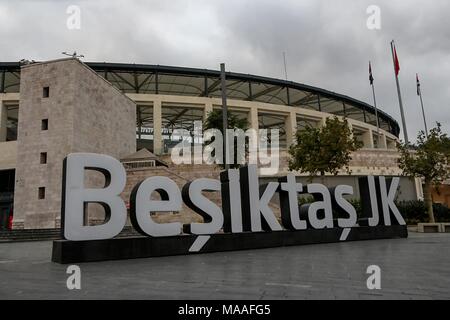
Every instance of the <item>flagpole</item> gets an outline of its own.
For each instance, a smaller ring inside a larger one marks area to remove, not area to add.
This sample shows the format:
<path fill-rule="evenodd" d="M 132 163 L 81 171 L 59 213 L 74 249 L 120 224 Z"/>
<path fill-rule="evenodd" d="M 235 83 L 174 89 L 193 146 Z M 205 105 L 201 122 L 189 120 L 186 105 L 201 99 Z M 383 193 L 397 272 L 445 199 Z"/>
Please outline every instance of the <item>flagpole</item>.
<path fill-rule="evenodd" d="M 221 63 L 220 65 L 221 91 L 222 98 L 223 128 L 223 161 L 225 169 L 226 170 L 228 170 L 230 166 L 229 165 L 227 156 L 228 144 L 227 134 L 228 124 L 228 118 L 227 97 L 227 93 L 226 78 L 225 63 Z"/>
<path fill-rule="evenodd" d="M 372 89 L 373 97 L 375 111 L 377 130 L 377 148 L 380 148 L 380 130 L 379 123 L 378 110 L 377 105 L 373 78 L 371 78 L 371 85 Z M 370 72 L 370 77 L 372 77 L 371 64 L 370 60 L 369 62 Z"/>
<path fill-rule="evenodd" d="M 420 99 L 422 111 L 424 123 L 426 136 L 428 136 L 428 130 L 427 125 L 424 108 L 422 96 L 422 91 L 419 79 L 418 80 L 418 75 L 416 75 L 418 90 L 418 92 Z"/>
<path fill-rule="evenodd" d="M 394 52 L 394 40 L 392 40 L 391 43 L 391 51 L 393 60 L 395 77 L 396 81 L 398 97 L 400 110 L 402 122 L 404 137 L 406 145 L 407 144 L 409 144 L 409 140 L 408 137 L 406 124 L 404 112 L 402 99 L 400 87 L 399 82 L 398 75 L 396 71 L 396 64 Z"/>
<path fill-rule="evenodd" d="M 287 53 L 283 52 L 283 60 L 284 64 L 285 78 L 287 82 L 288 79 L 287 67 L 286 58 L 286 54 Z"/>

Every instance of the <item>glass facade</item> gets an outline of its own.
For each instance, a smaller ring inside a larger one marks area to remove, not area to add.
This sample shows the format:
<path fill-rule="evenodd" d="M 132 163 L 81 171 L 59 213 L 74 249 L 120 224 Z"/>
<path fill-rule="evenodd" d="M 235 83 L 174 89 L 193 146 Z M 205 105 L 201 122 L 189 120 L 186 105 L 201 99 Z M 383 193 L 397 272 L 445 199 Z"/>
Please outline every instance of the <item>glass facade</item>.
<path fill-rule="evenodd" d="M 365 132 L 362 131 L 354 128 L 353 131 L 353 135 L 358 142 L 361 142 L 364 147 L 369 147 L 366 145 L 366 141 L 364 137 L 365 133 Z"/>
<path fill-rule="evenodd" d="M 365 122 L 365 110 L 360 108 L 358 108 L 349 104 L 345 104 L 345 112 L 347 117 L 358 121 Z"/>
<path fill-rule="evenodd" d="M 346 116 L 345 111 L 344 102 L 333 99 L 324 97 L 320 97 L 320 103 L 321 111 L 324 112 L 332 114 L 342 116 Z"/>
<path fill-rule="evenodd" d="M 153 133 L 153 105 L 137 105 L 137 113 L 136 117 L 137 121 L 136 128 L 137 149 L 139 150 L 143 148 L 147 148 L 148 150 L 153 151 L 154 150 L 153 141 L 154 140 Z"/>
<path fill-rule="evenodd" d="M 301 107 L 307 109 L 318 111 L 321 111 L 320 104 L 319 95 L 313 93 L 309 93 L 305 91 L 290 88 L 289 91 L 289 95 L 290 105 L 295 106 Z"/>
<path fill-rule="evenodd" d="M 303 117 L 299 115 L 298 114 L 296 121 L 298 130 L 305 130 L 309 128 L 315 128 L 319 127 L 320 120 L 314 120 Z"/>
<path fill-rule="evenodd" d="M 263 113 L 259 112 L 258 115 L 259 129 L 267 129 L 267 138 L 268 146 L 272 145 L 271 132 L 272 129 L 276 129 L 279 130 L 279 143 L 278 147 L 283 148 L 287 148 L 286 131 L 286 123 L 287 117 L 282 115 L 278 115 L 269 113 Z"/>
<path fill-rule="evenodd" d="M 20 90 L 20 69 L 14 69 L 10 70 L 2 70 L 0 74 L 0 93 L 10 93 L 19 92 Z"/>
<path fill-rule="evenodd" d="M 18 105 L 12 105 L 10 106 L 6 106 L 7 114 L 7 128 L 6 141 L 16 141 L 17 139 L 18 119 Z"/>
<path fill-rule="evenodd" d="M 203 124 L 203 119 L 204 111 L 201 106 L 182 104 L 162 103 L 162 131 L 163 153 L 170 153 L 171 149 L 183 141 L 185 141 L 190 144 L 200 144 L 203 142 L 198 139 L 194 139 L 194 122 L 199 121 Z M 173 131 L 176 130 L 186 130 L 187 135 L 183 135 Z"/>

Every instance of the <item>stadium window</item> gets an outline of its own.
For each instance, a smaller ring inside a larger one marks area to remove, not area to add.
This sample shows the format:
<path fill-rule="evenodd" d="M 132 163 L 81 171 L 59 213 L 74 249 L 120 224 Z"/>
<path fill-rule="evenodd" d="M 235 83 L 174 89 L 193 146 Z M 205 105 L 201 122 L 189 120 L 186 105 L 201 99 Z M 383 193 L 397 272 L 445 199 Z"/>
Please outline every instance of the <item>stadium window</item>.
<path fill-rule="evenodd" d="M 43 119 L 41 122 L 41 130 L 44 131 L 48 130 L 48 119 Z"/>
<path fill-rule="evenodd" d="M 48 98 L 49 96 L 49 87 L 44 87 L 43 90 L 43 98 Z"/>
<path fill-rule="evenodd" d="M 38 190 L 38 199 L 45 199 L 45 187 L 39 187 Z"/>
<path fill-rule="evenodd" d="M 47 152 L 41 152 L 40 155 L 40 164 L 46 164 L 47 162 Z"/>

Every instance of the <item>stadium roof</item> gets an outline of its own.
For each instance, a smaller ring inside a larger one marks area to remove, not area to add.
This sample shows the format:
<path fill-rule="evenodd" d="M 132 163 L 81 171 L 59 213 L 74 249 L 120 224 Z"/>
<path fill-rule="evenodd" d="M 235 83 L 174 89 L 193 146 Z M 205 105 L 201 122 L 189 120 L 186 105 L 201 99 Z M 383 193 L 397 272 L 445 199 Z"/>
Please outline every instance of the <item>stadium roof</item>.
<path fill-rule="evenodd" d="M 231 99 L 245 100 L 300 107 L 348 117 L 360 121 L 376 125 L 375 109 L 371 105 L 348 96 L 304 84 L 283 80 L 241 73 L 227 72 L 227 96 Z M 85 63 L 125 93 L 145 93 L 213 97 L 221 97 L 220 80 L 220 71 L 213 70 L 168 66 L 96 62 Z M 18 92 L 20 84 L 20 62 L 0 62 L 0 92 Z M 382 129 L 398 136 L 400 131 L 398 123 L 385 112 L 378 110 L 379 122 Z"/>

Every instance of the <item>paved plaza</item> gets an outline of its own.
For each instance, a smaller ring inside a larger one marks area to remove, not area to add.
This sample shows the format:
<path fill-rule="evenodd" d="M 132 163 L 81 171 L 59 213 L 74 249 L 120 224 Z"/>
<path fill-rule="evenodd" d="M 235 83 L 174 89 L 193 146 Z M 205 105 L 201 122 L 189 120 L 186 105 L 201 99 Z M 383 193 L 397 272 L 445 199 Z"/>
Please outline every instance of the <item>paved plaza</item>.
<path fill-rule="evenodd" d="M 207 254 L 79 264 L 81 271 L 81 290 L 68 290 L 66 284 L 67 277 L 66 270 L 68 266 L 50 262 L 52 242 L 0 243 L 0 299 L 7 299 L 181 299 L 450 299 L 450 234 L 426 234 L 410 233 L 409 239 L 382 240 L 313 245 L 256 250 Z M 366 271 L 369 265 L 378 265 L 381 269 L 381 290 L 368 290 L 366 283 L 369 276 Z"/>

